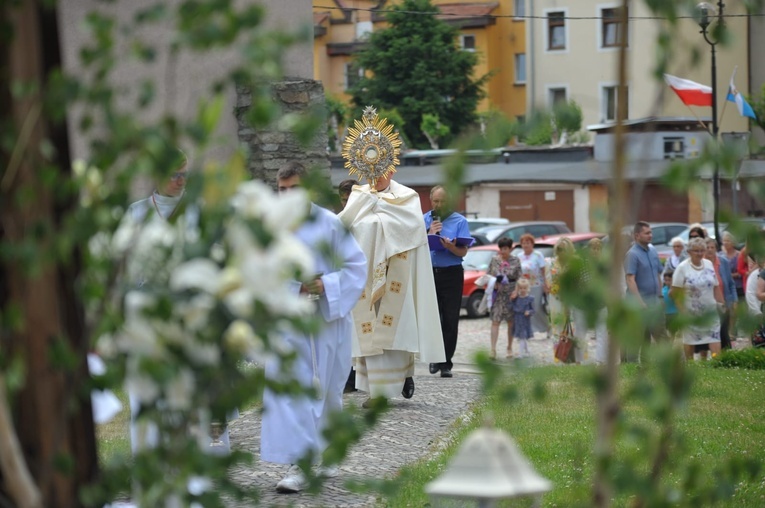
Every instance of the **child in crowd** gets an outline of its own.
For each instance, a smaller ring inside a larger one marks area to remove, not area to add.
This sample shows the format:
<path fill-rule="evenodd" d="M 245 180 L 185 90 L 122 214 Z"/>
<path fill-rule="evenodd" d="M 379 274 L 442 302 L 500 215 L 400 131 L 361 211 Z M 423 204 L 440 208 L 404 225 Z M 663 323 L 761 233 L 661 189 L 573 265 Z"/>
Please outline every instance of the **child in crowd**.
<path fill-rule="evenodd" d="M 511 298 L 511 305 L 514 316 L 513 327 L 513 337 L 518 340 L 519 348 L 519 357 L 525 357 L 529 356 L 528 345 L 528 340 L 534 336 L 531 327 L 531 316 L 533 315 L 534 297 L 530 295 L 530 284 L 528 279 L 522 278 L 517 281 L 516 291 Z"/>
<path fill-rule="evenodd" d="M 674 301 L 669 294 L 671 288 L 674 271 L 670 269 L 663 273 L 663 286 L 662 291 L 664 306 L 665 320 L 665 324 L 667 332 L 667 336 L 670 341 L 674 341 L 679 330 L 677 323 L 678 310 Z"/>

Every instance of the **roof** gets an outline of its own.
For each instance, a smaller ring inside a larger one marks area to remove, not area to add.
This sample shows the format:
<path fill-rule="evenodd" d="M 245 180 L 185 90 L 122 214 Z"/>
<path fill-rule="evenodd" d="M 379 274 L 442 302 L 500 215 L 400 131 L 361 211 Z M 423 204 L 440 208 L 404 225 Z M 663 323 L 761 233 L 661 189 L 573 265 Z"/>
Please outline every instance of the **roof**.
<path fill-rule="evenodd" d="M 437 6 L 441 13 L 437 17 L 441 19 L 453 19 L 474 17 L 490 15 L 492 11 L 499 6 L 499 2 L 488 2 L 486 3 L 461 3 L 439 4 Z"/>
<path fill-rule="evenodd" d="M 529 183 L 563 183 L 584 185 L 609 182 L 612 178 L 612 162 L 589 160 L 588 161 L 568 163 L 510 163 L 468 164 L 465 168 L 463 183 L 468 186 L 483 184 L 520 182 Z M 442 163 L 423 166 L 400 166 L 394 178 L 397 182 L 409 186 L 431 186 L 442 182 L 444 171 Z M 626 179 L 631 181 L 648 180 L 658 180 L 665 174 L 674 162 L 669 160 L 657 160 L 655 161 L 633 161 L 626 164 L 625 173 Z M 765 177 L 765 161 L 755 160 L 746 160 L 742 162 L 739 174 L 739 178 Z M 331 168 L 331 178 L 334 185 L 349 177 L 345 168 Z M 711 165 L 701 169 L 699 173 L 701 178 L 710 179 L 713 173 Z"/>
<path fill-rule="evenodd" d="M 698 121 L 711 122 L 711 117 L 647 117 L 642 118 L 634 119 L 623 122 L 628 131 L 657 131 L 676 130 L 680 128 L 691 131 L 707 131 Z M 615 122 L 598 124 L 587 126 L 587 130 L 597 132 L 604 133 L 615 130 L 616 126 Z"/>
<path fill-rule="evenodd" d="M 499 2 L 488 2 L 484 3 L 459 3 L 439 4 L 437 6 L 441 13 L 435 17 L 449 23 L 458 25 L 464 28 L 484 27 L 491 24 L 495 24 L 496 20 L 491 16 L 491 12 L 499 6 Z"/>
<path fill-rule="evenodd" d="M 330 12 L 326 11 L 324 12 L 313 12 L 313 22 L 314 26 L 316 26 L 320 25 L 329 19 L 331 15 Z"/>

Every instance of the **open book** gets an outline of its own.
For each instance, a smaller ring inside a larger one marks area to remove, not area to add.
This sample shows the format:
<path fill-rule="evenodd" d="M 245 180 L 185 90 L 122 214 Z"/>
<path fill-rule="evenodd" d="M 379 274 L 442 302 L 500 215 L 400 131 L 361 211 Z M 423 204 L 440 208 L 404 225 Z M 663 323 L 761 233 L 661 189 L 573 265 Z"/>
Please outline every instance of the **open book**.
<path fill-rule="evenodd" d="M 442 237 L 438 235 L 428 235 L 429 249 L 435 251 L 446 250 L 440 241 Z M 464 246 L 471 247 L 475 241 L 473 237 L 458 237 L 456 240 L 456 245 L 461 247 Z"/>

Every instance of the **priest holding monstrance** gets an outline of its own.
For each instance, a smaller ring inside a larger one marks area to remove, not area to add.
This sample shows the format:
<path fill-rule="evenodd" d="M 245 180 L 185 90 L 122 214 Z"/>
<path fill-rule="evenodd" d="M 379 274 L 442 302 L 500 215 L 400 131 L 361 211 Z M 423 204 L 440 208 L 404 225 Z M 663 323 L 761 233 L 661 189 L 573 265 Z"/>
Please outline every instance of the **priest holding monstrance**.
<path fill-rule="evenodd" d="M 421 362 L 436 363 L 445 361 L 445 357 L 433 276 L 426 233 L 422 223 L 422 209 L 417 192 L 390 179 L 396 170 L 401 142 L 392 125 L 379 117 L 372 106 L 365 108 L 361 122 L 356 120 L 343 144 L 343 156 L 350 175 L 367 180 L 366 184 L 354 186 L 346 206 L 339 216 L 354 236 L 367 257 L 368 275 L 364 291 L 353 311 L 354 325 L 353 353 L 357 388 L 369 393 L 370 397 L 393 397 L 400 393 L 410 399 L 414 393 L 414 358 L 417 353 Z"/>

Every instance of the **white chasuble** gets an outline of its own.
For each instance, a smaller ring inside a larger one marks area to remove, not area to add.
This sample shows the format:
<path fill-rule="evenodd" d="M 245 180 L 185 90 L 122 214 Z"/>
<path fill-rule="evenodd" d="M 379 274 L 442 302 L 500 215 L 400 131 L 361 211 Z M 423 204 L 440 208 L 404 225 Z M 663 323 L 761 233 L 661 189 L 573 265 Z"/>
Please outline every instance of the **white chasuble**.
<path fill-rule="evenodd" d="M 423 223 L 419 195 L 412 189 L 392 181 L 389 188 L 381 192 L 371 191 L 369 185 L 354 187 L 345 209 L 338 216 L 350 230 L 367 256 L 369 267 L 364 293 L 353 311 L 354 325 L 353 355 L 357 360 L 357 387 L 368 392 L 373 396 L 384 395 L 389 397 L 401 392 L 404 380 L 413 370 L 413 362 L 409 355 L 398 355 L 387 364 L 374 368 L 367 360 L 394 351 L 419 355 L 420 361 L 427 363 L 444 362 L 445 357 L 429 249 Z M 386 387 L 375 388 L 374 377 L 384 378 Z M 373 369 L 378 375 L 373 377 Z"/>

